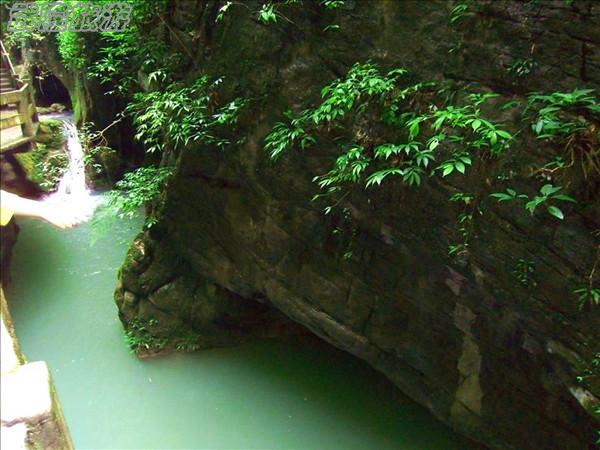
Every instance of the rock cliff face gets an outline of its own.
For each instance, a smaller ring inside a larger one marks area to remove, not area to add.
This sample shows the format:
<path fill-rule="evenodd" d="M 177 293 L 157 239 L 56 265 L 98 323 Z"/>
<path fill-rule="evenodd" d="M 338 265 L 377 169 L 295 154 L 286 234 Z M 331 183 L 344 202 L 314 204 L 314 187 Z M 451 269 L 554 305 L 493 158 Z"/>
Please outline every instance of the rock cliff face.
<path fill-rule="evenodd" d="M 323 13 L 309 7 L 292 10 L 277 25 L 265 26 L 254 20 L 247 8 L 234 8 L 225 23 L 211 26 L 217 10 L 213 2 L 175 2 L 169 20 L 174 31 L 205 24 L 195 33 L 179 33 L 179 40 L 197 54 L 197 64 L 187 69 L 191 76 L 206 73 L 225 76 L 230 90 L 253 100 L 251 112 L 242 118 L 246 142 L 231 154 L 208 148 L 186 148 L 177 155 L 176 173 L 168 185 L 156 226 L 138 236 L 121 271 L 116 298 L 125 327 L 137 320 L 158 319 L 158 333 L 175 335 L 184 326 L 203 336 L 202 345 L 224 345 L 262 328 L 265 311 L 272 307 L 327 341 L 367 361 L 442 420 L 467 435 L 496 449 L 591 449 L 597 423 L 587 410 L 600 393 L 599 387 L 579 388 L 575 377 L 600 346 L 600 319 L 597 307 L 580 313 L 572 289 L 592 269 L 598 244 L 591 233 L 600 227 L 600 203 L 593 195 L 575 207 L 562 222 L 491 203 L 475 222 L 469 253 L 463 258 L 449 258 L 447 248 L 454 238 L 459 207 L 447 199 L 458 188 L 450 182 L 430 182 L 416 191 L 392 185 L 373 193 L 355 196 L 348 205 L 349 217 L 327 217 L 310 200 L 317 188 L 310 178 L 329 169 L 335 152 L 319 147 L 287 155 L 274 164 L 263 149 L 265 135 L 286 109 L 300 109 L 317 98 L 322 85 L 343 74 L 355 61 L 373 60 L 389 66 L 404 66 L 425 79 L 475 81 L 508 97 L 536 90 L 570 90 L 577 86 L 600 88 L 600 4 L 592 2 L 479 2 L 452 26 L 449 21 L 451 5 L 446 2 L 348 1 L 340 11 Z M 490 167 L 484 162 L 474 166 L 465 182 L 472 187 L 489 183 Z M 506 69 L 522 58 L 536 61 L 529 76 L 516 77 Z M 534 268 L 527 288 L 516 280 L 515 269 L 522 258 Z M 321 31 L 332 22 L 341 25 L 337 32 Z"/>

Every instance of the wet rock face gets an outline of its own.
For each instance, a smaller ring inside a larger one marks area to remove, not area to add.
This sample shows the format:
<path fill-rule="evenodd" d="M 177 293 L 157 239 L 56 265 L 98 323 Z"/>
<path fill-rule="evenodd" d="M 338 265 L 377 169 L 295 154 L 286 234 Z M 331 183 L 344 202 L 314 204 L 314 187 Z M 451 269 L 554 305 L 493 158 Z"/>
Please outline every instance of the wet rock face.
<path fill-rule="evenodd" d="M 306 334 L 307 330 L 300 325 L 290 321 L 285 315 L 273 308 L 259 294 L 244 298 L 192 270 L 177 254 L 172 248 L 155 246 L 153 241 L 144 236 L 139 236 L 128 253 L 126 262 L 121 271 L 116 296 L 120 317 L 142 342 L 135 350 L 138 356 L 144 357 L 174 350 L 191 350 L 236 345 L 251 339 L 276 337 L 295 334 Z M 140 329 L 131 326 L 132 321 L 137 324 L 143 324 L 149 333 L 139 333 Z"/>
<path fill-rule="evenodd" d="M 476 222 L 468 256 L 452 259 L 446 250 L 454 238 L 458 206 L 447 201 L 457 186 L 432 180 L 417 190 L 383 188 L 367 197 L 358 195 L 348 206 L 350 218 L 326 216 L 310 200 L 317 189 L 311 177 L 326 172 L 336 152 L 322 147 L 288 154 L 274 164 L 263 149 L 264 136 L 287 108 L 302 108 L 317 98 L 322 85 L 343 74 L 355 62 L 371 59 L 385 64 L 406 67 L 426 79 L 473 80 L 509 96 L 536 90 L 570 90 L 577 86 L 600 87 L 599 40 L 594 24 L 600 16 L 600 4 L 582 1 L 570 8 L 563 2 L 481 2 L 454 26 L 449 26 L 449 6 L 444 2 L 348 2 L 337 15 L 307 9 L 289 12 L 290 23 L 267 27 L 252 20 L 245 8 L 235 9 L 226 26 L 200 30 L 202 49 L 197 52 L 203 70 L 231 81 L 231 90 L 257 100 L 250 114 L 242 118 L 246 142 L 231 154 L 208 148 L 185 148 L 181 153 L 156 225 L 138 237 L 122 269 L 116 297 L 125 326 L 137 318 L 157 317 L 165 336 L 184 324 L 203 336 L 218 336 L 219 344 L 238 342 L 243 333 L 257 333 L 258 327 L 238 328 L 230 340 L 232 328 L 256 317 L 257 306 L 279 311 L 334 345 L 370 362 L 403 390 L 457 430 L 496 449 L 591 448 L 597 422 L 585 409 L 598 400 L 599 386 L 580 388 L 575 380 L 583 362 L 599 349 L 600 331 L 598 309 L 579 313 L 571 282 L 588 274 L 596 256 L 593 230 L 599 228 L 600 206 L 596 199 L 580 206 L 562 222 L 529 217 L 519 208 L 490 206 Z M 531 260 L 535 270 L 526 288 L 514 276 L 519 259 Z M 535 59 L 530 76 L 512 77 L 508 69 L 517 59 Z M 491 173 L 483 162 L 472 167 L 467 183 L 484 184 Z M 191 20 L 183 2 L 176 2 L 171 19 L 180 29 Z M 194 23 L 205 23 L 211 8 L 200 8 Z M 334 20 L 341 28 L 330 35 L 321 30 Z"/>

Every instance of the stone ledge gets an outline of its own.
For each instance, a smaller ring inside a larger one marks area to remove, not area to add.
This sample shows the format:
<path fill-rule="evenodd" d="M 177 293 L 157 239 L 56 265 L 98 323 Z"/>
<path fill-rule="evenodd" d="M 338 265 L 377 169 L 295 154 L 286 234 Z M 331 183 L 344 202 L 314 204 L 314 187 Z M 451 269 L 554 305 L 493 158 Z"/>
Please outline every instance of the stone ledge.
<path fill-rule="evenodd" d="M 42 361 L 37 361 L 20 366 L 13 370 L 2 374 L 2 394 L 0 404 L 2 426 L 12 426 L 17 423 L 22 422 L 32 423 L 40 421 L 52 413 L 52 398 L 50 388 L 50 377 L 46 363 Z"/>
<path fill-rule="evenodd" d="M 2 290 L 0 288 L 1 305 L 0 324 L 1 340 L 0 365 L 1 369 L 0 392 L 1 430 L 0 434 L 1 448 L 15 450 L 43 449 L 48 450 L 72 450 L 73 446 L 54 388 L 46 362 L 40 361 L 25 364 L 16 339 L 12 322 Z"/>

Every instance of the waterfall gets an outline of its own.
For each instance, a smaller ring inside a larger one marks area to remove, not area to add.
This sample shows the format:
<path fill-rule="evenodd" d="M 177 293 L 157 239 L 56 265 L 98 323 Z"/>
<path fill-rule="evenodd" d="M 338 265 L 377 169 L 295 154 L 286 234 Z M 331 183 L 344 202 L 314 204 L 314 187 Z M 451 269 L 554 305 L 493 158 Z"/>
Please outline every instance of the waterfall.
<path fill-rule="evenodd" d="M 65 146 L 68 156 L 68 166 L 61 178 L 58 185 L 57 191 L 52 194 L 45 199 L 46 202 L 53 203 L 60 205 L 68 204 L 71 212 L 83 221 L 89 219 L 93 213 L 99 201 L 99 197 L 93 194 L 88 188 L 86 182 L 84 153 L 82 145 L 79 139 L 78 131 L 75 125 L 72 121 L 71 115 L 61 115 L 55 118 L 62 120 L 64 125 Z"/>
<path fill-rule="evenodd" d="M 69 195 L 71 199 L 78 198 L 76 199 L 90 197 L 90 192 L 87 187 L 85 177 L 85 169 L 84 154 L 76 126 L 69 120 L 65 120 L 64 127 L 66 142 L 66 149 L 68 153 L 69 161 L 68 167 L 60 180 L 57 191 L 55 195 L 62 197 Z"/>

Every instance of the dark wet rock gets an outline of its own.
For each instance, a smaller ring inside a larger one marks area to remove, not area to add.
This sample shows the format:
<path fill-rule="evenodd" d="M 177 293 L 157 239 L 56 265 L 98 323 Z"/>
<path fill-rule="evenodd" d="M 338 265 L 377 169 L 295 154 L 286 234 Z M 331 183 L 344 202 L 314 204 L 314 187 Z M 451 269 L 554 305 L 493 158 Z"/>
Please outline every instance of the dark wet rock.
<path fill-rule="evenodd" d="M 388 67 L 404 66 L 421 78 L 476 82 L 505 95 L 504 100 L 535 90 L 570 90 L 577 86 L 600 87 L 598 28 L 600 5 L 594 2 L 477 2 L 456 25 L 450 25 L 448 2 L 396 1 L 367 2 L 349 0 L 337 14 L 313 9 L 289 10 L 289 22 L 267 27 L 252 19 L 248 10 L 234 7 L 231 17 L 218 27 L 210 19 L 211 8 L 198 8 L 194 15 L 184 1 L 174 2 L 173 27 L 196 26 L 199 41 L 188 38 L 197 66 L 186 68 L 189 77 L 206 72 L 229 80 L 228 90 L 255 100 L 251 112 L 241 117 L 246 143 L 226 154 L 218 149 L 188 147 L 178 154 L 175 175 L 168 185 L 157 223 L 135 241 L 122 268 L 116 297 L 121 317 L 127 328 L 136 320 L 157 319 L 157 336 L 177 335 L 181 329 L 193 329 L 205 346 L 238 343 L 245 337 L 269 335 L 270 315 L 278 311 L 335 346 L 361 358 L 386 375 L 396 385 L 458 431 L 495 449 L 591 449 L 597 423 L 588 410 L 600 395 L 600 385 L 578 386 L 576 377 L 600 346 L 600 318 L 598 309 L 579 311 L 573 289 L 591 271 L 598 242 L 591 233 L 600 228 L 598 199 L 574 207 L 562 223 L 540 216 L 531 217 L 519 207 L 488 202 L 484 214 L 476 219 L 469 251 L 458 258 L 448 257 L 447 246 L 456 239 L 456 218 L 461 209 L 447 199 L 457 188 L 445 181 L 431 181 L 417 190 L 383 188 L 367 197 L 357 194 L 349 205 L 350 221 L 325 216 L 310 200 L 317 189 L 311 178 L 328 170 L 336 152 L 323 147 L 290 153 L 274 164 L 263 149 L 264 137 L 286 109 L 300 109 L 317 99 L 322 85 L 345 73 L 354 62 L 371 59 Z M 465 190 L 489 185 L 494 163 L 476 163 L 465 182 Z M 531 75 L 516 78 L 507 70 L 516 60 L 534 58 Z M 526 287 L 514 275 L 519 259 L 529 260 L 535 269 Z M 341 25 L 335 34 L 321 31 L 332 22 Z"/>

